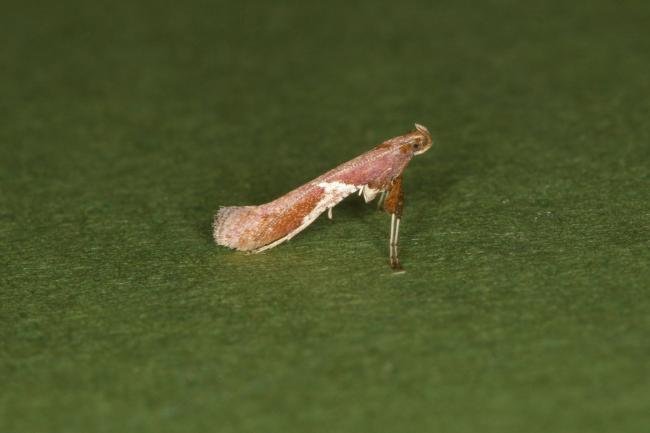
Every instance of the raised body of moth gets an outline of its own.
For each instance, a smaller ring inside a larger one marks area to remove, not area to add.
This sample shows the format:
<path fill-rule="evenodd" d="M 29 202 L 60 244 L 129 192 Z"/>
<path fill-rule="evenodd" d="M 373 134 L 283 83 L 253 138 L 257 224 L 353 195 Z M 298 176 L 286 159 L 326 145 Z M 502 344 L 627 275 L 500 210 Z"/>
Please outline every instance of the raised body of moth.
<path fill-rule="evenodd" d="M 414 155 L 420 155 L 432 147 L 432 138 L 426 127 L 416 124 L 414 131 L 388 140 L 369 151 L 341 165 L 271 202 L 257 206 L 243 206 L 221 207 L 215 217 L 213 225 L 213 235 L 217 244 L 243 251 L 262 252 L 290 239 L 309 225 L 321 214 L 326 211 L 331 219 L 331 209 L 350 194 L 358 192 L 368 203 L 380 194 L 380 203 L 391 216 L 389 248 L 390 264 L 393 269 L 401 269 L 399 261 L 397 247 L 404 197 L 402 186 L 402 173 Z"/>

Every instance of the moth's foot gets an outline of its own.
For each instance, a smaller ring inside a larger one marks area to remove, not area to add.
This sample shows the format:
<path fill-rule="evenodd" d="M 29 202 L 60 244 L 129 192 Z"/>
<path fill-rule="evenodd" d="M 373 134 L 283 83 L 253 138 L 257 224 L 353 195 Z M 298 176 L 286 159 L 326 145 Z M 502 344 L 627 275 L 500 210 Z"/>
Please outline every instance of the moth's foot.
<path fill-rule="evenodd" d="M 401 273 L 405 272 L 404 268 L 403 268 L 398 259 L 394 258 L 391 258 L 390 262 L 390 266 L 392 270 L 396 273 Z"/>

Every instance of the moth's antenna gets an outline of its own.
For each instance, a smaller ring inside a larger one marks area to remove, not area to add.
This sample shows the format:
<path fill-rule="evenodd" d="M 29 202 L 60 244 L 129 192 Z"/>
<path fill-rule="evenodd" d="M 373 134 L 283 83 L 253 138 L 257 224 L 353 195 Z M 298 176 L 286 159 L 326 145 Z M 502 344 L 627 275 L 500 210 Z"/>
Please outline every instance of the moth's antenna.
<path fill-rule="evenodd" d="M 428 129 L 424 126 L 420 124 L 416 123 L 415 124 L 415 128 L 419 131 L 429 136 L 430 137 L 431 135 Z"/>

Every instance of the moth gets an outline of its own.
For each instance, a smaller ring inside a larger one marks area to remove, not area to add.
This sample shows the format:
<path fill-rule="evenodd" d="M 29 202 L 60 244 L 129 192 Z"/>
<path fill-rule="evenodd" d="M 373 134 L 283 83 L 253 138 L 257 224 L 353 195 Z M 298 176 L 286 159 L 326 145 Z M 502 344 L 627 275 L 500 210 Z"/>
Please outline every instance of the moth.
<path fill-rule="evenodd" d="M 308 226 L 320 215 L 326 211 L 332 219 L 332 208 L 352 193 L 358 193 L 367 203 L 379 196 L 378 207 L 382 206 L 385 211 L 390 214 L 389 263 L 394 270 L 401 270 L 397 249 L 401 218 L 404 205 L 404 194 L 402 184 L 402 173 L 412 158 L 425 152 L 432 146 L 432 138 L 427 128 L 416 123 L 414 131 L 389 139 L 367 152 L 333 169 L 271 202 L 256 206 L 238 206 L 220 207 L 213 221 L 213 235 L 217 244 L 238 250 L 258 253 L 269 249 L 289 240 Z"/>

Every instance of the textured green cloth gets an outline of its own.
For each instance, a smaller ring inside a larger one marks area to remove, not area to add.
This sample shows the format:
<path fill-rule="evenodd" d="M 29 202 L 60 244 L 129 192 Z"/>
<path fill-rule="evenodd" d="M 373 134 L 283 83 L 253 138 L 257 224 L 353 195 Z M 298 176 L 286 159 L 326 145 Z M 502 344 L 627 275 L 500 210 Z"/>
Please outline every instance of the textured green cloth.
<path fill-rule="evenodd" d="M 642 432 L 650 426 L 650 7 L 647 1 L 425 1 L 415 4 L 385 0 L 356 2 L 88 2 L 66 0 L 39 5 L 11 0 L 2 4 L 0 55 L 0 432 L 249 432 L 253 433 L 328 432 Z M 387 264 L 389 217 L 353 197 L 334 209 L 334 221 L 322 218 L 289 242 L 258 256 L 238 253 L 213 245 L 211 217 L 220 205 L 260 204 L 275 198 L 390 137 L 408 132 L 415 121 L 427 125 L 435 137 L 434 149 L 412 161 L 405 174 L 406 205 L 401 234 L 401 257 L 407 273 L 393 276 Z"/>

